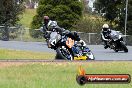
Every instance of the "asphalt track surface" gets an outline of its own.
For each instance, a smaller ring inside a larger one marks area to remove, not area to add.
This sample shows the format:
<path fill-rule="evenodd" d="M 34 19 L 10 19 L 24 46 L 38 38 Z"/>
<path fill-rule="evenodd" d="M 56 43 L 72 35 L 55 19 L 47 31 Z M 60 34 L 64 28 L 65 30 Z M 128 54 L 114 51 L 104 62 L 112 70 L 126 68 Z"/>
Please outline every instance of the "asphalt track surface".
<path fill-rule="evenodd" d="M 127 46 L 129 51 L 128 53 L 124 53 L 123 51 L 118 52 L 114 52 L 114 51 L 109 49 L 105 49 L 104 50 L 103 45 L 88 45 L 88 46 L 92 51 L 95 57 L 95 60 L 98 61 L 132 61 L 132 46 Z M 0 49 L 4 49 L 19 50 L 33 51 L 38 52 L 42 52 L 57 53 L 54 50 L 50 49 L 46 46 L 46 43 L 42 42 L 30 42 L 14 41 L 0 41 Z M 57 60 L 33 60 L 30 62 L 49 62 L 53 62 Z M 27 59 L 23 60 L 16 60 L 19 62 L 29 62 L 31 61 L 30 60 L 26 60 Z M 2 60 L 5 61 L 11 61 L 15 62 L 15 60 Z"/>

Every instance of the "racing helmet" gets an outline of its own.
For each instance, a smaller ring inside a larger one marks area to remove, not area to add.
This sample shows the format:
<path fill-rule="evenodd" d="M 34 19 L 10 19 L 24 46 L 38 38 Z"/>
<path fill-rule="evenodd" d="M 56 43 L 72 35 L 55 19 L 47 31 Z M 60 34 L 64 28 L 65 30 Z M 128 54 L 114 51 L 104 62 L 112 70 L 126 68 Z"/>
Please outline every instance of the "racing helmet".
<path fill-rule="evenodd" d="M 57 26 L 57 22 L 55 21 L 50 21 L 48 25 L 48 26 L 55 27 Z"/>
<path fill-rule="evenodd" d="M 56 21 L 52 21 L 50 20 L 48 24 L 47 23 L 48 28 L 50 31 L 54 31 L 54 29 L 58 26 Z"/>
<path fill-rule="evenodd" d="M 110 31 L 109 26 L 108 24 L 104 24 L 103 27 L 103 31 L 105 32 Z"/>
<path fill-rule="evenodd" d="M 76 41 L 80 41 L 80 37 L 76 31 L 75 30 L 74 34 Z"/>
<path fill-rule="evenodd" d="M 104 28 L 109 28 L 109 25 L 108 24 L 104 24 L 103 27 Z"/>
<path fill-rule="evenodd" d="M 49 17 L 48 16 L 44 16 L 43 19 L 45 24 L 48 24 L 49 21 Z"/>

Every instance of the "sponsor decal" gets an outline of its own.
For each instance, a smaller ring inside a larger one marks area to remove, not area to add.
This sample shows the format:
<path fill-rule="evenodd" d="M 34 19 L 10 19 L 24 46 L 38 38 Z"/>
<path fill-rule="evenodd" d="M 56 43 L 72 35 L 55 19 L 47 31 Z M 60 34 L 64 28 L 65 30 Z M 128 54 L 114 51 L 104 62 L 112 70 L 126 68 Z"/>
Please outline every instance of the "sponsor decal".
<path fill-rule="evenodd" d="M 76 80 L 79 85 L 90 84 L 99 83 L 104 84 L 105 83 L 110 84 L 108 83 L 113 84 L 123 83 L 127 84 L 125 83 L 130 83 L 131 79 L 131 78 L 129 74 L 86 74 L 84 69 L 80 66 L 79 69 L 79 73 L 76 77 Z"/>

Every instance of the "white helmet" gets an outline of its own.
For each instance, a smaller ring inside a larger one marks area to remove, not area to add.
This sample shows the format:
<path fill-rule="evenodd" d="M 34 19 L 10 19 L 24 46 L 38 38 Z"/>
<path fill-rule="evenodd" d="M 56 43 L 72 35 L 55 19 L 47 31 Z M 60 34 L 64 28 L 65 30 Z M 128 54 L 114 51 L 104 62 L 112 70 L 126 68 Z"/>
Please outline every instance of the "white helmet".
<path fill-rule="evenodd" d="M 57 22 L 55 21 L 49 21 L 48 26 L 54 27 L 57 26 Z"/>
<path fill-rule="evenodd" d="M 108 24 L 104 24 L 103 27 L 104 28 L 109 28 L 109 25 Z"/>

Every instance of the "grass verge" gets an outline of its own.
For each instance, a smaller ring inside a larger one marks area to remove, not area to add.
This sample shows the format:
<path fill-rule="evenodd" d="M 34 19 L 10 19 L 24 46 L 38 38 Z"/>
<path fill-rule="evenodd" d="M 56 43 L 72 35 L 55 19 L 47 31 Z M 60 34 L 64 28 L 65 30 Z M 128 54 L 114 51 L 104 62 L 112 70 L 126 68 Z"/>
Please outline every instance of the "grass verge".
<path fill-rule="evenodd" d="M 36 9 L 25 9 L 25 11 L 22 15 L 22 19 L 18 22 L 20 23 L 24 26 L 30 28 L 30 26 L 34 16 L 36 15 Z"/>
<path fill-rule="evenodd" d="M 132 87 L 132 83 L 128 84 L 87 84 L 83 86 L 78 85 L 76 82 L 76 76 L 78 72 L 79 65 L 83 65 L 82 66 L 86 71 L 87 74 L 124 74 L 128 74 L 132 75 L 132 69 L 131 71 L 132 66 L 132 62 L 122 61 L 116 62 L 112 61 L 114 62 L 76 62 L 60 62 L 36 63 L 27 63 L 19 65 L 15 65 L 20 63 L 14 63 L 14 65 L 11 65 L 7 67 L 2 67 L 1 65 L 3 64 L 0 64 L 0 88 L 130 88 Z M 8 64 L 10 63 L 5 63 Z"/>
<path fill-rule="evenodd" d="M 53 53 L 42 52 L 38 52 L 24 51 L 14 50 L 0 49 L 0 59 L 54 59 L 55 57 L 55 53 L 51 54 Z"/>

